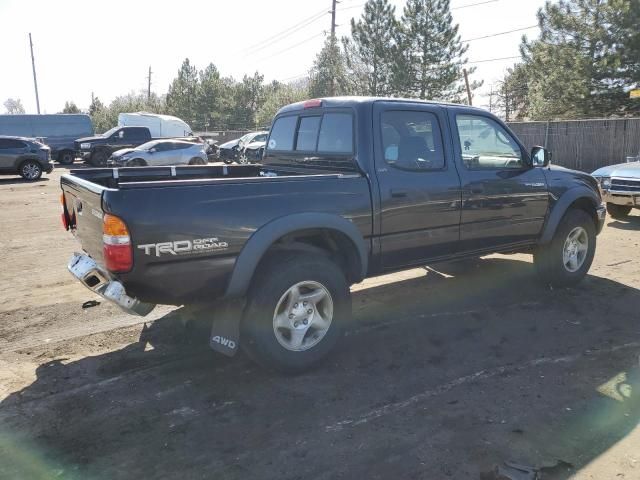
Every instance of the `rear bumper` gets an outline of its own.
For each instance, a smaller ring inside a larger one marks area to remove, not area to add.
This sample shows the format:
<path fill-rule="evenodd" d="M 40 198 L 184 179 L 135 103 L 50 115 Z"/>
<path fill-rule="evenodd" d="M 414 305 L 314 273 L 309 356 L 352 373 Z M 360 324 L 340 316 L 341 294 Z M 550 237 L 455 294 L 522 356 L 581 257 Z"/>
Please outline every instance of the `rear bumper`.
<path fill-rule="evenodd" d="M 153 310 L 156 304 L 145 303 L 138 300 L 127 295 L 123 284 L 113 278 L 110 273 L 101 268 L 92 258 L 87 255 L 78 253 L 74 253 L 69 261 L 67 268 L 73 276 L 91 291 L 109 301 L 119 306 L 126 312 L 133 315 L 145 316 Z"/>

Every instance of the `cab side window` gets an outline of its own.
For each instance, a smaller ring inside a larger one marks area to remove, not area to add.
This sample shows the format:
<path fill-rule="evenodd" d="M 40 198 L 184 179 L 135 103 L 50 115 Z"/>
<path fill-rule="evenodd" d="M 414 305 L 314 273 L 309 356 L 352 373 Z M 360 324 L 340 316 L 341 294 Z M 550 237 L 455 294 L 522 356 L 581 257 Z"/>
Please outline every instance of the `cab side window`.
<path fill-rule="evenodd" d="M 267 149 L 274 151 L 292 151 L 293 149 L 294 138 L 298 117 L 297 115 L 279 117 L 274 123 L 269 138 Z"/>
<path fill-rule="evenodd" d="M 445 165 L 441 132 L 436 116 L 430 112 L 412 111 L 399 111 L 383 111 L 381 121 L 383 149 L 385 162 L 392 167 L 404 170 L 436 170 L 443 169 Z"/>
<path fill-rule="evenodd" d="M 462 162 L 467 169 L 472 170 L 495 169 L 521 169 L 524 165 L 523 154 L 518 144 L 513 138 L 500 124 L 489 118 L 478 115 L 457 115 L 456 120 L 462 157 Z"/>

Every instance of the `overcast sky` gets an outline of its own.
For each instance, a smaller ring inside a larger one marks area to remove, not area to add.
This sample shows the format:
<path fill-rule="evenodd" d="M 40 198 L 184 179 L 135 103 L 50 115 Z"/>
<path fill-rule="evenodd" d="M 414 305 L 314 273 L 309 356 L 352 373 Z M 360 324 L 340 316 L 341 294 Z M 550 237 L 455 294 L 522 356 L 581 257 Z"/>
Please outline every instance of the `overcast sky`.
<path fill-rule="evenodd" d="M 238 78 L 258 70 L 268 79 L 285 80 L 304 75 L 308 71 L 330 25 L 330 0 L 191 0 L 187 1 L 147 0 L 0 0 L 0 66 L 0 104 L 10 97 L 21 99 L 28 113 L 36 113 L 28 35 L 29 31 L 33 36 L 41 109 L 43 113 L 55 113 L 61 110 L 66 100 L 72 100 L 83 110 L 89 106 L 92 91 L 105 103 L 122 94 L 146 89 L 148 66 L 152 68 L 152 91 L 164 94 L 186 56 L 200 69 L 212 61 L 224 76 L 230 75 Z M 545 0 L 451 0 L 452 11 L 464 40 L 536 25 L 536 13 Z M 471 41 L 468 56 L 471 61 L 517 56 L 521 36 L 524 32 L 531 38 L 537 36 L 537 28 Z M 472 78 L 486 83 L 474 100 L 477 105 L 487 104 L 489 88 L 516 59 L 473 64 L 478 67 Z M 350 17 L 360 17 L 364 0 L 342 0 L 337 11 L 338 35 L 347 35 Z M 306 20 L 300 29 L 270 40 L 275 35 Z M 405 0 L 392 0 L 400 13 Z"/>

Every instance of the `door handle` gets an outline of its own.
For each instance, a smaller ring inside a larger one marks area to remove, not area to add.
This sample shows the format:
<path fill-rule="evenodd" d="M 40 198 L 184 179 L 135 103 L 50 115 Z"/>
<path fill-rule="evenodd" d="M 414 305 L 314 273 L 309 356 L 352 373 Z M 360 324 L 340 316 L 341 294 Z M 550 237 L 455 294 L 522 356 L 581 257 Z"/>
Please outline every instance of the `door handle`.
<path fill-rule="evenodd" d="M 391 197 L 396 198 L 400 198 L 405 197 L 409 194 L 408 193 L 406 190 L 402 190 L 392 189 L 390 193 L 391 193 Z"/>

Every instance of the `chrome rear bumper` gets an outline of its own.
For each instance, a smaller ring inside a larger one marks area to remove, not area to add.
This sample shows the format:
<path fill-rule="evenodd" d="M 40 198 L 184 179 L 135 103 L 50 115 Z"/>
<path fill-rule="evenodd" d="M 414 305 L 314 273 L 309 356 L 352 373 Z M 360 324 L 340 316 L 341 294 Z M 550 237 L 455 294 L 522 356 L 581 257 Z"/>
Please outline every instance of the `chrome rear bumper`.
<path fill-rule="evenodd" d="M 74 253 L 69 262 L 67 268 L 72 275 L 90 290 L 96 294 L 118 305 L 126 312 L 133 315 L 145 316 L 154 309 L 155 304 L 144 303 L 127 295 L 124 286 L 118 281 L 112 278 L 111 274 L 100 267 L 92 258 L 87 255 L 78 253 Z"/>

